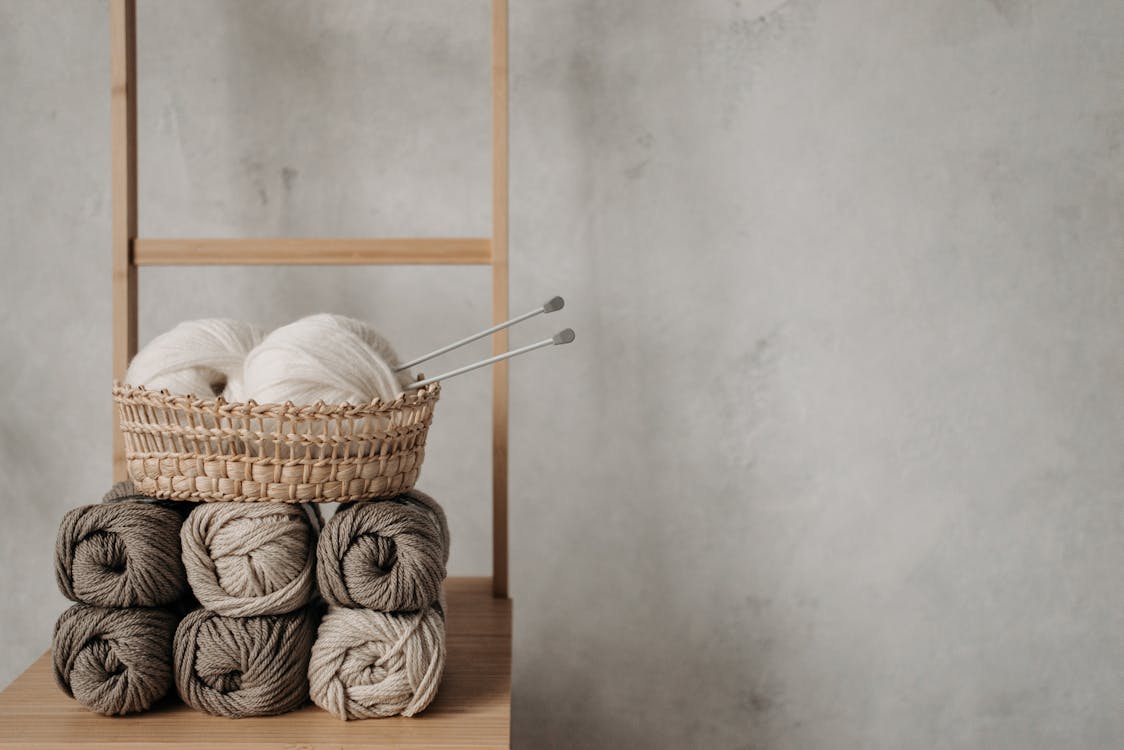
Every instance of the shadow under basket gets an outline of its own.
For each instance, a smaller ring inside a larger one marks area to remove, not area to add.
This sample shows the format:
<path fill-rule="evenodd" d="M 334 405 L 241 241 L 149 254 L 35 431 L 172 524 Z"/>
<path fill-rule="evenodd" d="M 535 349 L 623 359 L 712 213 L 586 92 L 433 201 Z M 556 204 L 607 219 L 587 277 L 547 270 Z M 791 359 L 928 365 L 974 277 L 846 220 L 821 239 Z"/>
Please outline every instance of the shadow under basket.
<path fill-rule="evenodd" d="M 414 487 L 424 456 L 424 444 L 441 387 L 436 383 L 407 392 L 391 403 L 375 401 L 367 405 L 312 405 L 240 403 L 178 395 L 115 383 L 112 391 L 123 435 L 127 472 L 141 494 L 172 500 L 244 502 L 340 502 L 396 496 Z"/>

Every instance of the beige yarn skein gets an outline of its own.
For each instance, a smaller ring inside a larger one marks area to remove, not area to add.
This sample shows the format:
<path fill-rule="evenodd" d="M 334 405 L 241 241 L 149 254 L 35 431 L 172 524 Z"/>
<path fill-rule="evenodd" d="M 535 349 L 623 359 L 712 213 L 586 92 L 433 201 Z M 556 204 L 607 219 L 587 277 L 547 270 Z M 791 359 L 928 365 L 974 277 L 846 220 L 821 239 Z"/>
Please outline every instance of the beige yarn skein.
<path fill-rule="evenodd" d="M 309 692 L 314 703 L 341 719 L 381 718 L 395 715 L 412 716 L 426 708 L 436 695 L 445 665 L 446 651 L 444 618 L 436 606 L 421 612 L 398 614 L 337 607 L 331 607 L 322 622 L 313 646 L 309 668 Z"/>
<path fill-rule="evenodd" d="M 241 617 L 292 612 L 309 603 L 314 591 L 316 532 L 304 508 L 299 505 L 279 503 L 210 503 L 201 505 L 192 511 L 181 530 L 184 569 L 195 596 L 204 607 L 224 616 Z M 314 512 L 319 522 L 319 510 L 314 508 Z"/>

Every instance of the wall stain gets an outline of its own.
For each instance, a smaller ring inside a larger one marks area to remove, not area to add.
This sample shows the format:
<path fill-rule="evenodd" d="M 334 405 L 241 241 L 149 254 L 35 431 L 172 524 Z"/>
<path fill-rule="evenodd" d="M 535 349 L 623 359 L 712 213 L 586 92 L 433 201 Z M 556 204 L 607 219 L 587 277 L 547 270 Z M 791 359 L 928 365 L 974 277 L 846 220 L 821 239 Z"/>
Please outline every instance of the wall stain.
<path fill-rule="evenodd" d="M 626 177 L 630 180 L 636 180 L 643 176 L 650 159 L 645 159 L 627 168 L 624 171 Z"/>
<path fill-rule="evenodd" d="M 754 78 L 771 56 L 805 49 L 819 16 L 820 0 L 788 0 L 765 12 L 746 13 L 743 4 L 735 3 L 733 15 L 725 21 L 723 26 L 710 34 L 711 38 L 706 43 L 708 54 L 716 55 L 722 81 L 722 123 L 727 129 L 734 125 L 742 105 L 748 100 Z"/>
<path fill-rule="evenodd" d="M 264 177 L 265 169 L 265 165 L 258 159 L 251 157 L 246 157 L 241 160 L 241 164 L 252 189 L 258 200 L 258 203 L 262 206 L 267 206 L 269 202 L 269 196 Z"/>
<path fill-rule="evenodd" d="M 655 141 L 654 135 L 649 131 L 642 128 L 640 134 L 636 136 L 634 141 L 644 155 L 632 162 L 632 164 L 624 169 L 625 176 L 630 180 L 636 180 L 643 176 L 652 158 L 651 151 Z"/>
<path fill-rule="evenodd" d="M 1032 4 L 1027 0 L 988 0 L 990 5 L 1013 27 L 1024 27 L 1030 24 L 1032 17 Z"/>
<path fill-rule="evenodd" d="M 934 37 L 944 45 L 961 45 L 989 35 L 1007 33 L 1013 30 L 1025 30 L 1033 25 L 1033 3 L 1029 0 L 985 0 L 987 2 L 963 3 L 931 8 L 931 26 Z"/>
<path fill-rule="evenodd" d="M 298 170 L 290 166 L 286 166 L 281 169 L 282 186 L 286 194 L 292 191 L 295 181 L 299 174 Z"/>
<path fill-rule="evenodd" d="M 775 396 L 776 374 L 779 361 L 783 332 L 778 325 L 764 335 L 754 339 L 751 344 L 734 355 L 728 366 L 721 367 L 721 373 L 737 373 L 736 377 L 718 373 L 714 374 L 714 393 L 720 393 L 728 407 L 720 412 L 718 424 L 722 435 L 721 450 L 723 464 L 728 470 L 748 474 L 755 470 L 759 451 L 758 442 L 769 418 Z"/>
<path fill-rule="evenodd" d="M 773 699 L 768 695 L 758 690 L 750 692 L 749 701 L 750 706 L 754 713 L 759 714 L 767 713 L 772 710 L 775 704 Z"/>

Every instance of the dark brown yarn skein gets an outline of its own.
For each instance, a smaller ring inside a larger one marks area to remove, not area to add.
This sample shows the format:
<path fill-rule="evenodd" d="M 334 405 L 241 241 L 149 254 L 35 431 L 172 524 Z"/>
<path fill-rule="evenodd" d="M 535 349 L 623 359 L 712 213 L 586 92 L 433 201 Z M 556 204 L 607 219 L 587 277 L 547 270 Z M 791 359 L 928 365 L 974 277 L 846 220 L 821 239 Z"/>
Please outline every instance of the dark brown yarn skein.
<path fill-rule="evenodd" d="M 308 699 L 308 666 L 318 618 L 316 609 L 308 607 L 289 614 L 245 617 L 225 617 L 204 609 L 196 610 L 185 617 L 176 631 L 174 642 L 174 664 L 177 689 L 184 702 L 195 709 L 216 715 L 234 718 L 280 714 L 296 709 Z"/>
<path fill-rule="evenodd" d="M 138 608 L 116 609 L 75 604 L 64 613 L 56 623 L 52 647 L 53 670 L 56 681 L 63 691 L 91 710 L 108 716 L 144 711 L 167 693 L 173 683 L 172 662 L 172 641 L 178 618 L 165 610 Z"/>
<path fill-rule="evenodd" d="M 80 506 L 68 512 L 60 523 L 55 554 L 56 577 L 60 591 L 70 600 L 105 607 L 161 606 L 177 602 L 187 591 L 186 576 L 181 558 L 180 539 L 181 515 L 170 509 L 146 502 L 118 502 L 109 504 Z"/>
<path fill-rule="evenodd" d="M 327 523 L 320 536 L 317 551 L 317 576 L 321 595 L 328 604 L 386 612 L 421 611 L 439 599 L 449 553 L 449 535 L 444 513 L 439 504 L 427 495 L 414 489 L 399 498 L 374 502 L 357 502 L 343 505 Z"/>

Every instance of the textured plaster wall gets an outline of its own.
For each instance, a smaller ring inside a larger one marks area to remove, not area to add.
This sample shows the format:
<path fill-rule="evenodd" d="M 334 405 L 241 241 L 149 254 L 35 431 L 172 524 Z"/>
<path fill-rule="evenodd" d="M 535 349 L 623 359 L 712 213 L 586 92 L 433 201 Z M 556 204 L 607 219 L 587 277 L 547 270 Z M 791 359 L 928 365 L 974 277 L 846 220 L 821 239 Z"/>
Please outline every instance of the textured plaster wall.
<path fill-rule="evenodd" d="M 530 1 L 512 3 L 512 311 L 562 292 L 579 342 L 512 365 L 512 572 L 515 607 L 514 736 L 518 747 L 973 748 L 1109 748 L 1124 745 L 1124 82 L 1124 4 L 1111 0 Z M 151 236 L 487 234 L 489 225 L 488 11 L 486 2 L 143 2 L 139 10 L 141 232 Z M 64 602 L 53 590 L 53 528 L 66 508 L 96 499 L 110 481 L 108 26 L 106 2 L 0 0 L 0 384 L 1 683 L 42 651 Z M 486 269 L 260 269 L 142 270 L 142 341 L 184 318 L 227 314 L 273 325 L 322 309 L 373 319 L 410 355 L 487 323 Z M 441 403 L 422 484 L 447 504 L 455 537 L 454 573 L 488 571 L 487 375 L 451 383 Z M 558 315 L 514 334 L 519 343 L 560 325 Z"/>

